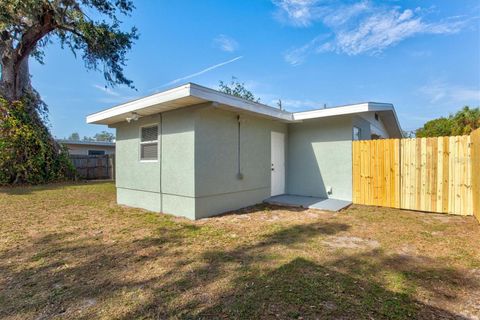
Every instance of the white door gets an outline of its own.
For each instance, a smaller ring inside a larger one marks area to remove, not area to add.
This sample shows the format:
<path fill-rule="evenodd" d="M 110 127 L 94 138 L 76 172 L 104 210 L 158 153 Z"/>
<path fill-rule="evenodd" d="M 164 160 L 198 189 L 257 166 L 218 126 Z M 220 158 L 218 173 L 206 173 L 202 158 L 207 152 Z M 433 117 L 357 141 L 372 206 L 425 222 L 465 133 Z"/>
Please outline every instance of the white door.
<path fill-rule="evenodd" d="M 271 195 L 273 196 L 283 194 L 285 193 L 285 136 L 283 133 L 275 132 L 271 132 Z"/>

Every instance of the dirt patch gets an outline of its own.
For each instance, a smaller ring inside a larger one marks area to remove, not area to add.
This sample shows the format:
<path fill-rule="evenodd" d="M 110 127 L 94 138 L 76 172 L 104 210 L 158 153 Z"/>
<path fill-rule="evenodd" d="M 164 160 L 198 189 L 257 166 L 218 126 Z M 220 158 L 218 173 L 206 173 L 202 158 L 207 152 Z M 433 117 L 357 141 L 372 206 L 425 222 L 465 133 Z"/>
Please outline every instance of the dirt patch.
<path fill-rule="evenodd" d="M 323 241 L 323 243 L 330 247 L 335 248 L 359 249 L 375 249 L 380 247 L 380 243 L 378 241 L 370 239 L 365 239 L 357 237 L 345 236 L 332 236 Z"/>

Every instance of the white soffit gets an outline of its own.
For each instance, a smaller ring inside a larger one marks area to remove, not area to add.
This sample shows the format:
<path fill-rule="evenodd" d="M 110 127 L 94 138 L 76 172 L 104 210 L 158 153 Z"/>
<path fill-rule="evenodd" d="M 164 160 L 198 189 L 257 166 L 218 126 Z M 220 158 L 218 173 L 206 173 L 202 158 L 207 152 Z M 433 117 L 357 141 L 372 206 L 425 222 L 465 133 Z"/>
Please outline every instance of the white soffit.
<path fill-rule="evenodd" d="M 300 121 L 312 119 L 353 114 L 368 112 L 377 112 L 381 114 L 387 130 L 392 138 L 399 138 L 402 136 L 401 129 L 393 104 L 385 103 L 367 102 L 356 104 L 329 108 L 307 111 L 294 113 L 292 118 L 296 121 Z"/>
<path fill-rule="evenodd" d="M 269 106 L 235 97 L 204 87 L 195 84 L 189 83 L 188 84 L 142 98 L 111 108 L 89 115 L 86 119 L 86 123 L 99 124 L 112 124 L 124 121 L 132 112 L 136 112 L 141 116 L 145 116 L 192 105 L 208 102 L 214 102 L 224 108 L 233 109 L 264 116 L 279 120 L 288 121 L 292 121 L 292 114 Z"/>
<path fill-rule="evenodd" d="M 219 108 L 241 112 L 249 113 L 285 122 L 300 122 L 304 120 L 327 117 L 361 113 L 374 111 L 382 114 L 388 131 L 392 137 L 401 137 L 401 129 L 394 109 L 393 104 L 369 102 L 337 107 L 293 113 L 236 97 L 208 88 L 193 83 L 189 83 L 168 90 L 122 104 L 87 116 L 86 122 L 93 124 L 103 124 L 110 125 L 116 123 L 125 121 L 133 112 L 137 113 L 141 116 L 145 116 L 180 108 L 208 102 L 216 103 Z"/>

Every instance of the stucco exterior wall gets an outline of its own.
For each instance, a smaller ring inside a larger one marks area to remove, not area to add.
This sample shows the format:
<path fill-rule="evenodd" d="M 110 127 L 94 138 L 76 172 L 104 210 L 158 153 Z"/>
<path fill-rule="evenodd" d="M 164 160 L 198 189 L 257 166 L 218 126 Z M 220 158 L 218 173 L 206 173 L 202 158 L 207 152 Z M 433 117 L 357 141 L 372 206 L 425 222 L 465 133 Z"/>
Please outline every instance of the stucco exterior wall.
<path fill-rule="evenodd" d="M 117 125 L 116 164 L 117 201 L 121 204 L 197 219 L 259 203 L 271 196 L 271 131 L 284 133 L 286 138 L 286 193 L 297 195 L 325 197 L 347 200 L 352 198 L 352 158 L 351 151 L 352 129 L 354 125 L 361 128 L 362 139 L 370 139 L 370 123 L 365 118 L 357 116 L 339 116 L 287 124 L 281 122 L 244 114 L 240 114 L 240 137 L 238 129 L 238 113 L 213 107 L 208 104 L 203 104 L 142 118 L 132 123 L 125 122 Z M 159 150 L 158 161 L 140 162 L 139 149 L 140 126 L 159 124 Z M 328 187 L 332 187 L 332 194 L 327 193 Z M 240 154 L 237 146 L 240 140 Z M 241 177 L 239 177 L 239 159 Z"/>
<path fill-rule="evenodd" d="M 375 112 L 365 112 L 367 113 L 362 113 L 357 115 L 357 117 L 359 117 L 369 122 L 371 131 L 373 131 L 370 133 L 375 133 L 379 135 L 383 138 L 389 138 L 389 135 L 387 130 L 386 129 L 382 119 L 382 115 L 378 114 L 379 121 L 375 119 Z"/>
<path fill-rule="evenodd" d="M 194 220 L 194 173 L 194 116 L 187 108 L 141 118 L 137 121 L 129 123 L 125 122 L 116 125 L 117 146 L 116 163 L 116 173 L 117 203 L 142 208 L 153 211 L 185 216 Z M 140 127 L 154 124 L 159 124 L 159 152 L 157 161 L 140 161 Z"/>
<path fill-rule="evenodd" d="M 196 112 L 195 129 L 195 179 L 196 213 L 197 218 L 205 217 L 259 203 L 270 196 L 271 152 L 271 131 L 283 132 L 287 137 L 287 125 L 277 121 L 246 115 L 240 115 L 240 159 L 238 151 L 238 113 L 232 112 L 210 107 L 201 109 Z M 242 178 L 238 178 L 239 168 L 239 159 Z"/>
<path fill-rule="evenodd" d="M 240 115 L 240 171 L 243 177 L 238 179 L 238 124 L 237 113 L 218 109 L 204 105 L 192 107 L 141 118 L 137 122 L 117 124 L 117 166 L 116 170 L 117 196 L 117 203 L 150 210 L 184 216 L 193 219 L 210 216 L 261 202 L 270 196 L 270 147 L 271 131 L 283 132 L 287 136 L 287 124 L 252 116 Z M 154 124 L 159 124 L 159 150 L 158 161 L 140 162 L 139 147 L 140 127 Z"/>
<path fill-rule="evenodd" d="M 362 118 L 347 116 L 339 116 L 320 119 L 307 120 L 301 123 L 289 124 L 287 174 L 287 193 L 295 195 L 322 197 L 327 197 L 350 201 L 352 197 L 352 149 L 351 145 L 353 124 L 360 127 L 363 139 L 370 139 L 369 123 Z M 333 194 L 327 194 L 330 186 Z"/>
<path fill-rule="evenodd" d="M 162 124 L 160 132 L 162 144 L 160 155 L 161 187 L 162 206 L 160 211 L 166 213 L 183 216 L 191 219 L 195 219 L 195 134 L 195 108 L 187 108 L 163 113 L 161 116 L 162 120 Z"/>

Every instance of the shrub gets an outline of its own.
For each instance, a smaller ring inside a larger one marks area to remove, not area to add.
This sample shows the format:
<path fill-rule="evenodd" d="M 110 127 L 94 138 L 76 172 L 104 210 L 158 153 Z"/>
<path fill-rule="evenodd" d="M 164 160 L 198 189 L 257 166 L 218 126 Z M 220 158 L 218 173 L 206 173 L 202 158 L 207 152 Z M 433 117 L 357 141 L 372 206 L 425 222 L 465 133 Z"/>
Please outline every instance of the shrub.
<path fill-rule="evenodd" d="M 0 184 L 4 185 L 24 183 L 33 184 L 38 184 L 71 179 L 75 177 L 75 170 L 68 156 L 68 152 L 64 147 L 57 144 L 50 134 L 46 126 L 39 120 L 34 118 L 27 110 L 25 102 L 19 101 L 11 103 L 0 97 Z"/>

